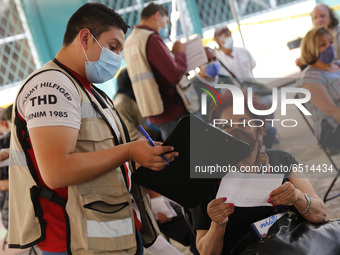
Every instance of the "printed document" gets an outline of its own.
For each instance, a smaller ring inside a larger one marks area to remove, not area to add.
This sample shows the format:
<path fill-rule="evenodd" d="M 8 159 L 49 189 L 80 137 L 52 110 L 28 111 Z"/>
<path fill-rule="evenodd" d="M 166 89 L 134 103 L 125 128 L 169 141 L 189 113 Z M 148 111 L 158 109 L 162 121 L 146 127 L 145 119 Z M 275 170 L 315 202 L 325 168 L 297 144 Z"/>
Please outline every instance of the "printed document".
<path fill-rule="evenodd" d="M 267 203 L 270 193 L 275 189 L 279 187 L 282 183 L 284 175 L 282 174 L 256 174 L 250 173 L 230 172 L 224 176 L 221 182 L 217 193 L 216 198 L 227 197 L 226 203 L 232 203 L 236 206 L 243 207 L 268 206 L 272 206 L 271 204 Z"/>
<path fill-rule="evenodd" d="M 170 203 L 169 199 L 168 199 L 164 197 L 156 197 L 151 199 L 151 205 L 157 219 L 158 219 L 157 214 L 160 213 L 164 214 L 166 217 L 171 218 L 177 216 L 177 214 L 171 206 Z"/>
<path fill-rule="evenodd" d="M 194 38 L 190 39 L 189 40 L 185 42 L 186 47 L 185 49 L 187 64 L 187 72 L 188 72 L 195 69 L 195 68 L 200 66 L 208 62 L 208 60 L 202 43 L 201 38 L 199 35 L 195 35 Z"/>

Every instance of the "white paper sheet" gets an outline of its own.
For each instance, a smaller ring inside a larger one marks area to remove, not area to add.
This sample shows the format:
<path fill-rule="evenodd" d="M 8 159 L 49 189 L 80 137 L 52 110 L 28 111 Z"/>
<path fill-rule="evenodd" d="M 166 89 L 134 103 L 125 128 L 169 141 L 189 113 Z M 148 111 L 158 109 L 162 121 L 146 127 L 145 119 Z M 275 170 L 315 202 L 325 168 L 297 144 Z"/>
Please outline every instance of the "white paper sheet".
<path fill-rule="evenodd" d="M 152 209 L 155 214 L 156 218 L 158 213 L 161 213 L 170 218 L 177 216 L 177 214 L 171 206 L 169 201 L 167 198 L 163 197 L 157 197 L 151 199 L 151 203 Z"/>
<path fill-rule="evenodd" d="M 185 51 L 186 55 L 187 65 L 187 72 L 188 72 L 195 69 L 195 68 L 200 66 L 208 62 L 204 48 L 202 43 L 201 38 L 199 35 L 195 35 L 195 37 L 191 39 L 190 39 L 185 43 L 186 47 Z"/>
<path fill-rule="evenodd" d="M 147 248 L 147 251 L 152 255 L 183 255 L 183 253 L 182 253 L 173 246 L 160 235 L 159 235 L 153 245 Z"/>
<path fill-rule="evenodd" d="M 219 189 L 217 193 L 216 198 L 227 197 L 226 203 L 232 203 L 236 206 L 243 207 L 268 206 L 272 206 L 271 204 L 267 203 L 267 201 L 271 192 L 282 184 L 284 174 L 275 174 L 275 176 L 271 174 L 265 174 L 260 176 L 259 174 L 244 173 L 234 172 L 229 172 L 222 180 Z"/>

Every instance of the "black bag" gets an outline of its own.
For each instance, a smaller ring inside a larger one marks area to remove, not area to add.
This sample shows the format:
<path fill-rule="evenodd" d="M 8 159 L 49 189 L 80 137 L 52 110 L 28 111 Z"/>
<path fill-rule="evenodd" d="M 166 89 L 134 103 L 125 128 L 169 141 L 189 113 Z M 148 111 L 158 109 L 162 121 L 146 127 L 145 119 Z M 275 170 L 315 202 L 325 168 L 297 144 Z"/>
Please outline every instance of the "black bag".
<path fill-rule="evenodd" d="M 290 211 L 285 215 L 283 216 L 271 226 L 265 238 L 259 239 L 254 230 L 252 230 L 242 239 L 236 244 L 232 251 L 232 254 L 249 255 L 285 255 L 289 254 L 300 255 L 333 255 L 340 254 L 340 220 L 331 220 L 318 224 L 308 222 L 300 215 L 294 212 Z"/>
<path fill-rule="evenodd" d="M 249 81 L 240 82 L 240 81 L 235 75 L 235 74 L 228 69 L 221 60 L 218 60 L 221 65 L 228 71 L 240 86 L 242 89 L 246 89 L 249 87 L 251 87 L 254 94 L 261 96 L 263 96 L 272 95 L 272 91 L 265 86 L 265 85 L 260 83 Z"/>

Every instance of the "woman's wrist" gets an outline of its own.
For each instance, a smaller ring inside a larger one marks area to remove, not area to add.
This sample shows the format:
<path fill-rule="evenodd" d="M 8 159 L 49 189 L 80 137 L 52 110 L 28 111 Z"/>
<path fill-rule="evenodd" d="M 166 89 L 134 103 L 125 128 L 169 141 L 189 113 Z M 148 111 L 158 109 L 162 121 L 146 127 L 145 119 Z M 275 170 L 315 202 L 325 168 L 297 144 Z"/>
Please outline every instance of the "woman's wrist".
<path fill-rule="evenodd" d="M 295 208 L 300 212 L 304 212 L 306 209 L 308 205 L 308 202 L 305 196 L 305 195 L 306 194 L 301 191 L 297 189 L 297 197 L 298 197 L 295 203 L 294 204 Z"/>
<path fill-rule="evenodd" d="M 224 234 L 226 227 L 227 223 L 220 224 L 213 221 L 212 220 L 211 227 L 211 228 L 219 232 L 222 232 Z"/>

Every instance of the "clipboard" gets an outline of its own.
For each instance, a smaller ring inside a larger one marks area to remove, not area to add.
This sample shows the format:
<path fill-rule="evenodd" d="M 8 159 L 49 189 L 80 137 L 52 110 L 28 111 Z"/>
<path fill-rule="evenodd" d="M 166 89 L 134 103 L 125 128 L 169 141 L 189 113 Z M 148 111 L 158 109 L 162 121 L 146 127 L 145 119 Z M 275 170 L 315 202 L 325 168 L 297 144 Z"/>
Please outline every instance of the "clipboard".
<path fill-rule="evenodd" d="M 160 171 L 156 171 L 143 167 L 138 168 L 132 175 L 132 181 L 154 191 L 159 193 L 186 208 L 191 208 L 197 206 L 202 200 L 221 179 L 227 173 L 221 173 L 218 175 L 208 175 L 199 174 L 195 176 L 195 172 L 196 167 L 203 164 L 208 166 L 217 164 L 221 165 L 235 165 L 250 153 L 248 144 L 233 137 L 229 134 L 207 123 L 193 115 L 188 115 L 181 118 L 177 125 L 163 145 L 171 145 L 179 152 L 179 156 L 172 162 Z"/>

